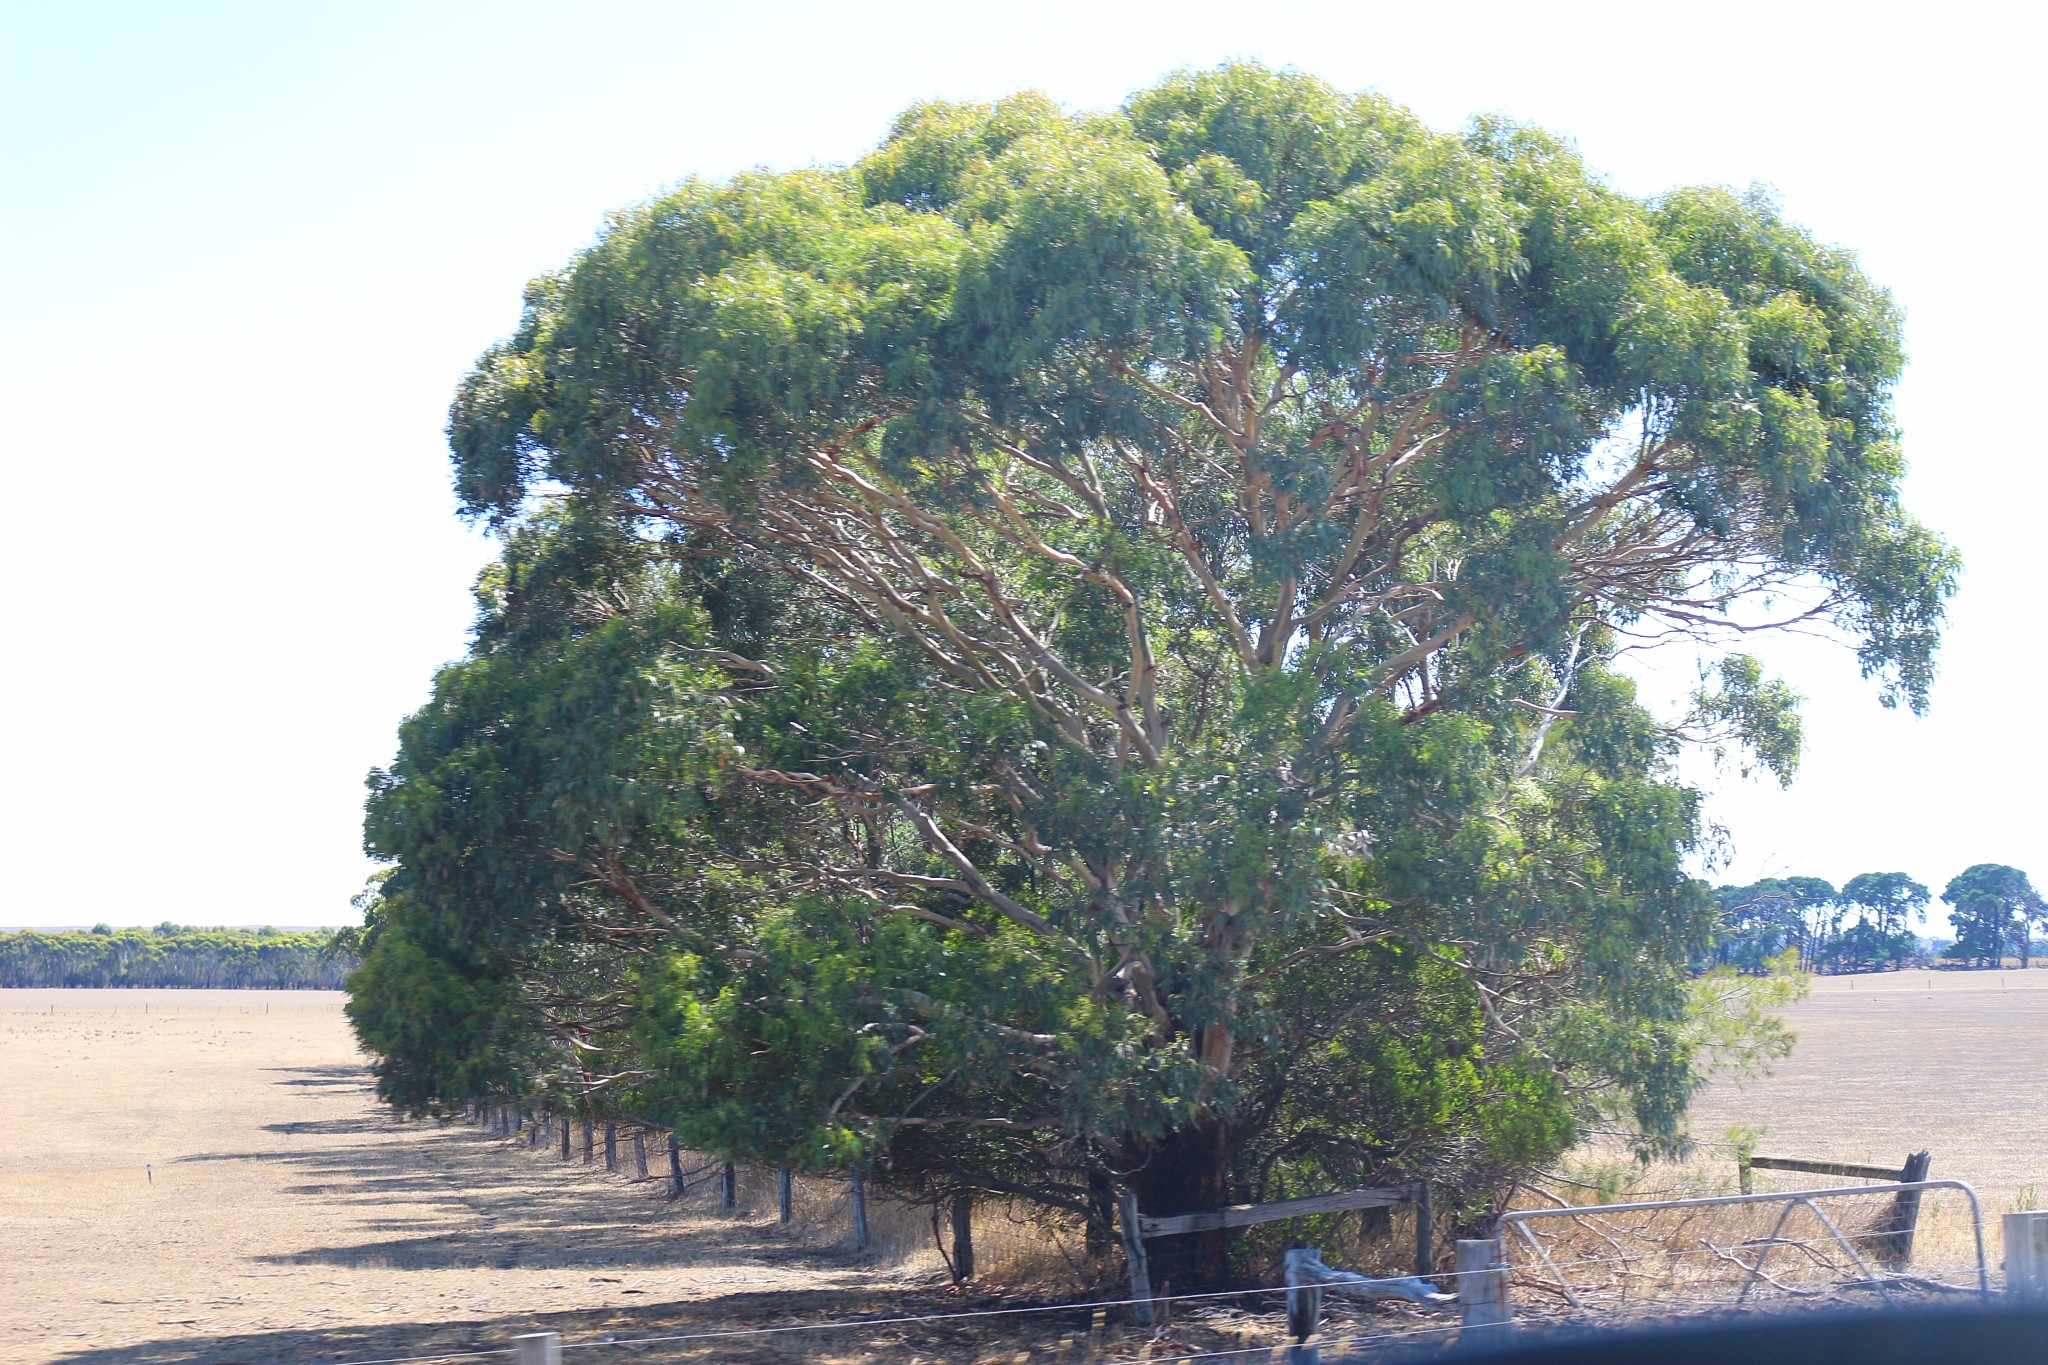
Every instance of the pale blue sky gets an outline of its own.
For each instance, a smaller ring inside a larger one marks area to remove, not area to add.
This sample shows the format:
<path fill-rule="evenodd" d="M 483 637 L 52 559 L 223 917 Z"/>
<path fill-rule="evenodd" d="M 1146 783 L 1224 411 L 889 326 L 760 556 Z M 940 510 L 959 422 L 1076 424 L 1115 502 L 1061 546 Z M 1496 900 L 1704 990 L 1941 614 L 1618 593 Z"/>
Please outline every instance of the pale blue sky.
<path fill-rule="evenodd" d="M 2043 663 L 2039 512 L 2048 493 L 2036 396 L 2048 364 L 2040 267 L 2039 20 L 2017 6 L 1166 4 L 29 4 L 0 2 L 0 348 L 0 591 L 5 593 L 0 924 L 342 921 L 367 868 L 358 849 L 363 773 L 390 756 L 396 721 L 424 698 L 433 667 L 462 651 L 470 580 L 490 547 L 455 521 L 440 434 L 448 396 L 467 363 L 515 322 L 521 284 L 591 239 L 606 213 L 686 176 L 852 159 L 918 98 L 982 99 L 1033 86 L 1081 108 L 1106 106 L 1173 67 L 1247 55 L 1395 96 L 1443 128 L 1492 110 L 1567 132 L 1623 190 L 1766 180 L 1819 236 L 1852 246 L 1907 307 L 1913 366 L 1900 393 L 1916 510 L 1960 544 L 1969 566 L 1930 720 L 1882 712 L 1845 651 L 1804 641 L 1768 651 L 1810 698 L 1808 763 L 1792 791 L 1721 782 L 1712 807 L 1734 839 L 1733 876 L 1902 869 L 1936 886 L 1971 861 L 2012 861 L 2048 879 L 2040 832 L 2048 741 L 2033 704 Z M 1655 685 L 1676 692 L 1692 661 L 1671 659 Z"/>

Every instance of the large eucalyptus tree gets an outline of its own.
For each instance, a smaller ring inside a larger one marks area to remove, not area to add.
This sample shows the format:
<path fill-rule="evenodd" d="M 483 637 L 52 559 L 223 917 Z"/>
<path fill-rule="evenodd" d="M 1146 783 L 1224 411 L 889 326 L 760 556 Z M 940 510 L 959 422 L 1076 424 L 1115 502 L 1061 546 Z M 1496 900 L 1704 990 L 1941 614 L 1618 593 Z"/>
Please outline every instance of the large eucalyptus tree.
<path fill-rule="evenodd" d="M 1954 558 L 1898 504 L 1902 463 L 1888 400 L 1901 363 L 1898 310 L 1846 252 L 1817 244 L 1762 197 L 1701 188 L 1641 201 L 1612 191 L 1554 136 L 1496 121 L 1441 135 L 1390 103 L 1249 65 L 1176 75 L 1110 114 L 1075 116 L 1038 97 L 915 108 L 856 166 L 693 183 L 617 217 L 596 245 L 530 288 L 521 326 L 468 376 L 451 417 L 458 485 L 467 510 L 517 534 L 558 501 L 668 570 L 695 615 L 662 646 L 705 710 L 679 729 L 651 699 L 635 714 L 689 763 L 558 758 L 690 811 L 687 836 L 656 820 L 596 818 L 545 843 L 560 877 L 489 883 L 545 904 L 554 943 L 594 915 L 644 930 L 620 979 L 633 1004 L 607 1044 L 632 1057 L 619 1083 L 708 1142 L 823 1161 L 889 1160 L 907 1173 L 1099 1210 L 1106 1180 L 1124 1180 L 1159 1214 L 1346 1180 L 1435 1172 L 1476 1187 L 1550 1158 L 1604 1111 L 1669 1140 L 1697 1075 L 1683 986 L 1714 909 L 1682 861 L 1700 836 L 1696 797 L 1668 768 L 1675 733 L 1655 726 L 1612 661 L 1630 641 L 1771 625 L 1770 605 L 1846 633 L 1885 702 L 1923 706 Z M 1696 718 L 1754 742 L 1783 771 L 1797 758 L 1786 692 L 1737 659 Z M 428 816 L 386 819 L 378 849 L 421 871 L 449 854 Z M 374 799 L 391 816 L 442 754 L 422 735 Z M 1223 1274 L 1221 1241 L 1158 1249 L 1179 1281 Z M 766 606 L 721 622 L 736 583 Z M 631 591 L 586 595 L 628 617 Z"/>

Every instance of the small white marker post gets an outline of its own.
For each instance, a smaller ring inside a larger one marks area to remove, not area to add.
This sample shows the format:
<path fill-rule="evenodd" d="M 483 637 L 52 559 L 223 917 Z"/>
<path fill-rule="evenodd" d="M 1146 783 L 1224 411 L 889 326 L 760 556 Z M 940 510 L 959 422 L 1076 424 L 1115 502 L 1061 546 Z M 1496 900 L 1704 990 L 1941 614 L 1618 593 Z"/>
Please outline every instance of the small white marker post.
<path fill-rule="evenodd" d="M 2020 1212 L 2003 1214 L 2004 1264 L 2007 1297 L 2019 1303 L 2048 1304 L 2048 1212 Z"/>
<path fill-rule="evenodd" d="M 1461 1311 L 1460 1345 L 1487 1346 L 1505 1345 L 1514 1332 L 1512 1311 L 1509 1303 L 1502 1244 L 1498 1239 L 1461 1239 L 1456 1242 L 1457 1274 L 1457 1298 Z"/>
<path fill-rule="evenodd" d="M 554 1332 L 541 1332 L 520 1335 L 514 1337 L 515 1359 L 518 1365 L 560 1365 L 561 1359 L 560 1335 Z"/>

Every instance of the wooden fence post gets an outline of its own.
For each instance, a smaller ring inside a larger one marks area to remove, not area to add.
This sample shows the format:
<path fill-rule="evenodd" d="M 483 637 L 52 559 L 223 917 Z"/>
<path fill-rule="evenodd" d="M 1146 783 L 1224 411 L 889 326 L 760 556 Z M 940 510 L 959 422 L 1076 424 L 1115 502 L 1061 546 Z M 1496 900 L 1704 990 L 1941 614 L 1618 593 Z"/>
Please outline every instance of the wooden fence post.
<path fill-rule="evenodd" d="M 1135 1196 L 1125 1192 L 1117 1197 L 1119 1233 L 1124 1247 L 1130 1278 L 1133 1316 L 1138 1325 L 1148 1327 L 1154 1324 L 1154 1309 L 1147 1256 L 1141 1231 L 1140 1216 Z"/>
<path fill-rule="evenodd" d="M 684 1182 L 680 1156 L 680 1145 L 672 1132 L 668 1137 L 669 1185 L 668 1197 L 672 1200 L 680 1199 L 684 1191 Z"/>
<path fill-rule="evenodd" d="M 595 1159 L 595 1128 L 593 1120 L 587 1117 L 581 1120 L 581 1146 L 583 1163 L 587 1165 L 593 1164 Z"/>
<path fill-rule="evenodd" d="M 541 1332 L 514 1336 L 515 1365 L 561 1365 L 560 1334 L 553 1332 Z"/>
<path fill-rule="evenodd" d="M 955 1194 L 951 1202 L 950 1216 L 952 1240 L 952 1266 L 955 1283 L 963 1283 L 973 1278 L 975 1271 L 975 1256 L 972 1227 L 973 1197 L 969 1194 Z"/>
<path fill-rule="evenodd" d="M 737 1207 L 737 1181 L 735 1164 L 729 1160 L 721 1163 L 720 1176 L 720 1211 L 731 1212 Z"/>
<path fill-rule="evenodd" d="M 1511 1338 L 1513 1329 L 1501 1242 L 1497 1239 L 1459 1239 L 1456 1244 L 1458 1281 L 1457 1296 L 1461 1313 L 1460 1345 L 1487 1346 L 1504 1344 Z"/>
<path fill-rule="evenodd" d="M 571 1120 L 569 1115 L 566 1111 L 559 1116 L 560 1134 L 559 1155 L 561 1160 L 566 1161 L 571 1158 Z"/>
<path fill-rule="evenodd" d="M 1413 1206 L 1416 1223 L 1416 1276 L 1428 1278 L 1434 1271 L 1433 1208 L 1431 1187 L 1426 1180 L 1418 1180 L 1415 1184 Z"/>
<path fill-rule="evenodd" d="M 793 1179 L 791 1170 L 786 1167 L 778 1169 L 778 1222 L 786 1226 L 792 1219 L 792 1191 Z"/>
<path fill-rule="evenodd" d="M 1877 1242 L 1876 1251 L 1881 1262 L 1891 1269 L 1904 1269 L 1910 1265 L 1923 1191 L 1912 1190 L 1898 1192 L 1894 1197 L 1888 1235 Z M 1899 1173 L 1899 1183 L 1912 1183 L 1927 1180 L 1932 1155 L 1926 1151 L 1909 1154 Z"/>
<path fill-rule="evenodd" d="M 615 1172 L 617 1168 L 617 1124 L 608 1121 L 604 1126 L 604 1148 L 605 1164 L 607 1172 Z"/>
<path fill-rule="evenodd" d="M 2021 1303 L 2048 1304 L 2048 1212 L 2021 1212 L 2003 1214 L 2004 1262 L 2007 1298 Z"/>
<path fill-rule="evenodd" d="M 865 1250 L 868 1246 L 869 1234 L 864 1185 L 861 1175 L 856 1171 L 849 1175 L 849 1199 L 853 1225 L 854 1247 L 856 1251 Z"/>
<path fill-rule="evenodd" d="M 636 1126 L 633 1135 L 633 1146 L 635 1166 L 635 1179 L 645 1181 L 648 1177 L 647 1153 L 644 1128 Z"/>

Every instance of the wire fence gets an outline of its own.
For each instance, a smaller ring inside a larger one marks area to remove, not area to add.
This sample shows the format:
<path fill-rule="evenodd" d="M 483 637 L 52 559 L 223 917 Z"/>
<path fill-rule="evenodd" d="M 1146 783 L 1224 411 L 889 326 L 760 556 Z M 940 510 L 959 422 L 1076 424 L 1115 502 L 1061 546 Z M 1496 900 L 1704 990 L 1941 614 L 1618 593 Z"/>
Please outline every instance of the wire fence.
<path fill-rule="evenodd" d="M 1095 1365 L 1123 1365 L 1124 1361 L 1270 1356 L 1288 1344 L 1277 1336 L 1284 1328 L 1287 1287 L 1268 1287 L 1156 1296 L 1148 1302 L 1157 1310 L 1166 1309 L 1167 1324 L 1143 1332 L 1107 1320 L 1111 1311 L 1126 1315 L 1139 1301 L 1125 1297 L 927 1313 L 865 1316 L 750 1327 L 558 1341 L 560 1352 L 618 1350 L 642 1352 L 651 1347 L 674 1347 L 678 1359 L 710 1350 L 727 1359 L 731 1347 L 783 1339 L 923 1326 L 991 1323 L 995 1321 L 1089 1315 L 1098 1338 L 1095 1353 L 1076 1356 Z M 1275 1341 L 1201 1351 L 1173 1340 L 1173 1309 L 1192 1305 L 1228 1306 L 1235 1324 L 1275 1337 Z M 430 1362 L 519 1354 L 518 1346 L 479 1350 L 343 1361 L 338 1365 L 425 1365 Z M 1377 1333 L 1348 1332 L 1340 1339 L 1359 1343 L 1456 1333 L 1459 1323 L 1439 1320 L 1426 1326 L 1393 1324 Z M 836 1347 L 834 1357 L 852 1358 L 861 1348 Z M 1021 1339 L 1009 1333 L 996 1351 L 1007 1351 Z M 1454 1284 L 1464 1273 L 1451 1270 L 1438 1278 Z M 1325 1332 L 1325 1342 L 1337 1339 Z"/>
<path fill-rule="evenodd" d="M 561 1340 L 555 1348 L 591 1361 L 607 1350 L 630 1351 L 643 1360 L 651 1348 L 668 1348 L 659 1359 L 738 1359 L 735 1348 L 800 1340 L 803 1355 L 828 1354 L 835 1360 L 921 1358 L 914 1344 L 832 1342 L 823 1353 L 811 1339 L 914 1327 L 1003 1324 L 1009 1330 L 984 1336 L 988 1359 L 1019 1360 L 1045 1356 L 1092 1365 L 1150 1365 L 1161 1360 L 1279 1360 L 1292 1342 L 1286 1331 L 1286 1286 L 1156 1295 L 1150 1302 L 1166 1321 L 1146 1332 L 1107 1316 L 1128 1317 L 1139 1301 L 1128 1297 L 909 1314 L 881 1314 L 759 1326 Z M 1333 1356 L 1447 1343 L 1468 1329 L 1454 1308 L 1422 1309 L 1403 1304 L 1345 1309 L 1335 1304 L 1316 1341 Z M 1044 1343 L 1014 1328 L 1018 1322 L 1042 1317 L 1091 1318 L 1089 1340 Z M 426 1365 L 430 1362 L 519 1354 L 516 1346 L 482 1350 L 346 1361 L 340 1365 Z M 1230 1345 L 1196 1345 L 1186 1328 L 1206 1305 L 1231 1310 L 1204 1324 L 1208 1334 L 1257 1334 L 1263 1340 Z M 1607 1272 L 1613 1268 L 1612 1256 L 1593 1255 L 1553 1263 L 1553 1271 Z M 1729 1301 L 1698 1294 L 1669 1306 L 1726 1311 Z M 1454 1293 L 1468 1277 L 1495 1272 L 1447 1270 L 1431 1278 Z M 1778 1247 L 1816 1250 L 1833 1244 L 1831 1236 L 1779 1239 Z M 1672 1251 L 1673 1256 L 1711 1255 L 1706 1248 Z M 1517 1288 L 1529 1288 L 1530 1280 L 1511 1274 Z M 1052 1344 L 1050 1352 L 1031 1347 Z"/>
<path fill-rule="evenodd" d="M 920 1313 L 886 1313 L 772 1324 L 564 1340 L 545 1332 L 552 1353 L 577 1353 L 578 1361 L 607 1362 L 606 1351 L 624 1351 L 641 1361 L 829 1359 L 928 1364 L 933 1362 L 1057 1360 L 1067 1365 L 1154 1365 L 1160 1361 L 1288 1359 L 1286 1286 L 1156 1295 L 1148 1302 L 1164 1319 L 1159 1327 L 1139 1330 L 1131 1321 L 1138 1300 L 1122 1297 Z M 1315 1341 L 1331 1361 L 1450 1344 L 1472 1330 L 1453 1309 L 1397 1305 L 1332 1305 Z M 346 1360 L 337 1365 L 433 1365 L 438 1362 L 504 1357 L 538 1360 L 516 1344 L 499 1347 Z M 1729 1297 L 1702 1290 L 1695 1281 L 1693 1291 L 1659 1301 L 1665 1318 L 1729 1310 Z M 1612 1253 L 1550 1261 L 1549 1274 L 1610 1273 L 1616 1265 Z M 1832 1235 L 1775 1238 L 1774 1249 L 1818 1251 L 1839 1245 Z M 936 1342 L 913 1342 L 904 1329 L 943 1327 L 979 1328 Z M 1491 1269 L 1445 1271 L 1431 1278 L 1455 1293 L 1473 1276 L 1500 1273 Z M 1085 1330 L 1031 1330 L 1032 1320 L 1086 1320 Z M 1669 1248 L 1666 1259 L 1716 1256 L 1713 1247 Z M 1507 1276 L 1517 1289 L 1534 1288 L 1534 1281 L 1516 1268 Z M 1645 1315 L 1614 1315 L 1602 1325 L 1639 1324 Z M 1530 1325 L 1544 1325 L 1541 1312 L 1529 1316 Z M 899 1340 L 876 1340 L 893 1329 Z"/>
<path fill-rule="evenodd" d="M 846 1175 L 815 1175 L 727 1159 L 674 1144 L 668 1131 L 629 1119 L 607 1120 L 544 1111 L 521 1115 L 514 1106 L 485 1106 L 469 1113 L 469 1121 L 537 1158 L 600 1169 L 620 1182 L 655 1192 L 683 1211 L 754 1221 L 770 1220 L 790 1241 L 817 1249 L 857 1253 L 876 1268 L 951 1274 L 960 1255 L 948 1209 L 904 1199 L 886 1185 Z M 1117 1270 L 1098 1255 L 1090 1256 L 1085 1225 L 1078 1217 L 1018 1200 L 986 1198 L 973 1201 L 968 1225 L 971 1259 L 978 1281 L 1072 1294 L 1100 1287 Z"/>
<path fill-rule="evenodd" d="M 1909 1250 L 1902 1252 L 1892 1187 L 1836 1191 L 1790 1209 L 1785 1217 L 1767 1194 L 1753 1202 L 1676 1200 L 1689 1208 L 1586 1204 L 1525 1211 L 1519 1238 L 1506 1234 L 1482 1268 L 1440 1271 L 1429 1278 L 1454 1295 L 1493 1282 L 1524 1329 L 1636 1325 L 1735 1311 L 1787 1311 L 1814 1304 L 1948 1295 L 1979 1288 L 1968 1239 L 1982 1227 L 1951 1190 L 1928 1183 Z M 1100 1293 L 1106 1266 L 1086 1259 L 1079 1226 L 989 1202 L 976 1207 L 973 1234 L 980 1263 L 1011 1285 L 1032 1280 L 1048 1301 L 920 1312 L 880 1312 L 729 1326 L 712 1318 L 633 1335 L 548 1337 L 550 1355 L 534 1355 L 517 1345 L 339 1362 L 343 1365 L 402 1365 L 514 1355 L 524 1365 L 570 1353 L 583 1365 L 608 1365 L 619 1351 L 638 1361 L 771 1361 L 828 1359 L 853 1365 L 913 1365 L 1050 1360 L 1065 1365 L 1135 1365 L 1162 1360 L 1293 1360 L 1286 1286 L 1132 1297 Z M 631 1123 L 486 1109 L 471 1119 L 531 1157 L 597 1167 L 694 1213 L 773 1222 L 799 1244 L 867 1252 L 860 1264 L 938 1270 L 948 1265 L 940 1221 L 932 1211 L 852 1181 L 780 1172 L 674 1146 L 665 1131 Z M 1473 1335 L 1465 1303 L 1352 1303 L 1332 1289 L 1317 1311 L 1324 1360 L 1369 1358 L 1401 1349 L 1428 1352 Z M 1556 1215 L 1542 1236 L 1526 1232 L 1538 1213 Z M 689 1314 L 717 1314 L 715 1303 L 690 1305 Z M 791 1289 L 787 1275 L 761 1284 Z M 1147 1307 L 1158 1325 L 1140 1325 Z"/>
<path fill-rule="evenodd" d="M 1888 1304 L 1913 1299 L 1983 1298 L 1989 1286 L 1982 1218 L 1974 1192 L 1957 1182 L 1932 1181 L 1628 1203 L 1587 1208 L 1536 1208 L 1509 1214 L 1503 1221 L 1504 1249 L 1525 1318 L 1567 1316 L 1610 1323 L 1733 1310 L 1758 1310 L 1854 1300 Z"/>

